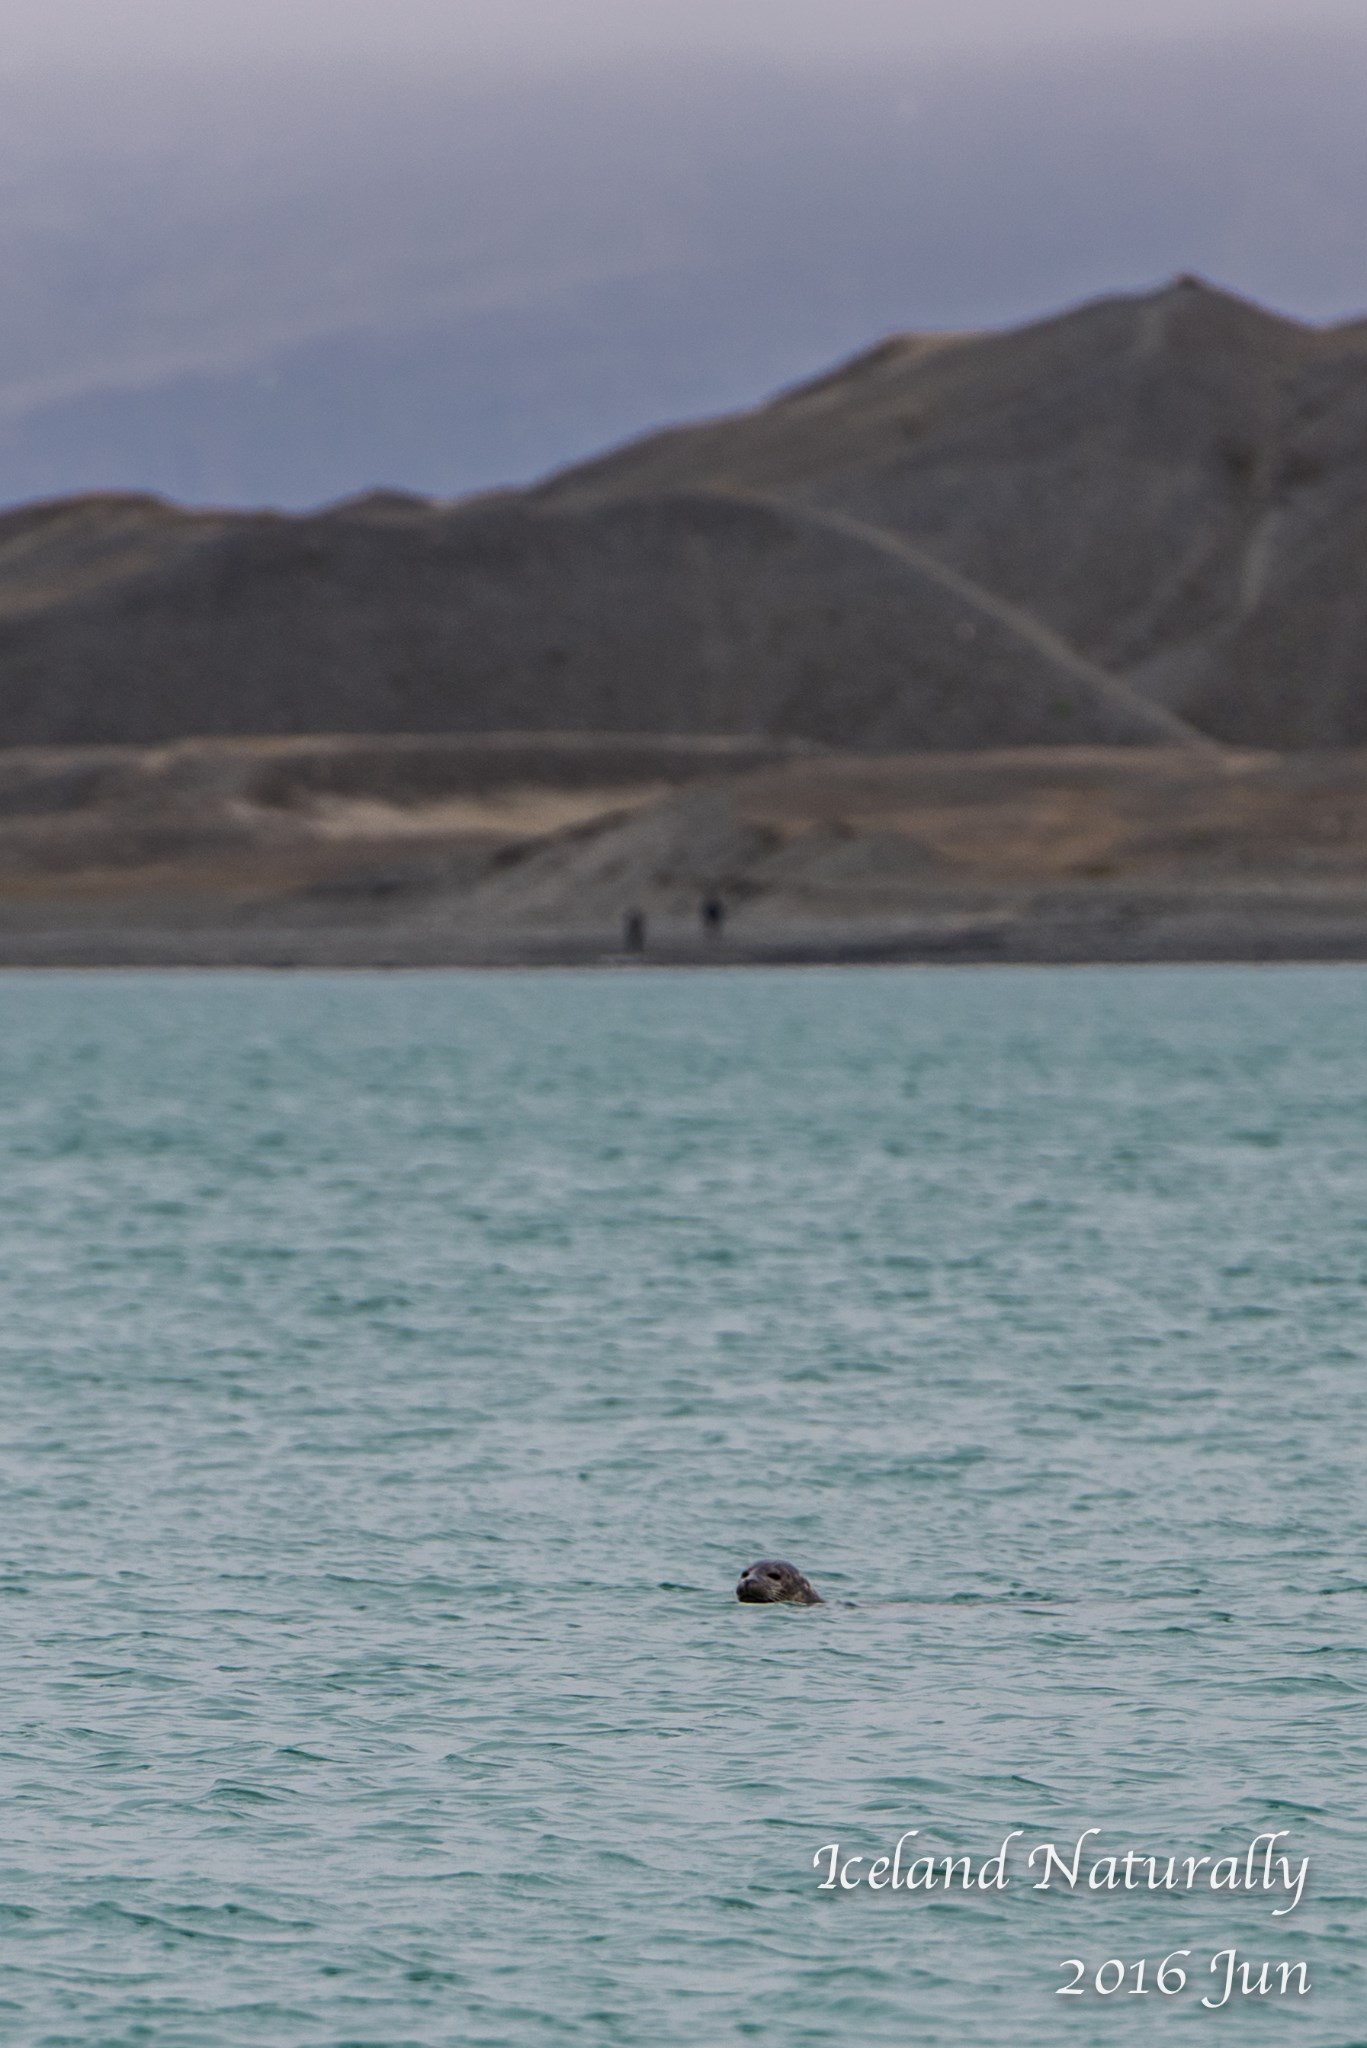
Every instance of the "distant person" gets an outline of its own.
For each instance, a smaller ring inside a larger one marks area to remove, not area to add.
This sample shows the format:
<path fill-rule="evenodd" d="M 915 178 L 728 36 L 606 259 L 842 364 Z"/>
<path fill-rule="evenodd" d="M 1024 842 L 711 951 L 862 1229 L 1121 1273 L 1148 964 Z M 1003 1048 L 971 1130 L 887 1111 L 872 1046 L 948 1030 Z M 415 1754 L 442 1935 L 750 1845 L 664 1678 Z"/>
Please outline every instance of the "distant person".
<path fill-rule="evenodd" d="M 646 943 L 646 921 L 644 913 L 638 907 L 626 911 L 623 923 L 623 946 L 626 953 L 639 954 L 644 952 Z"/>
<path fill-rule="evenodd" d="M 700 913 L 704 934 L 710 940 L 717 940 L 721 938 L 726 916 L 726 909 L 723 901 L 719 895 L 710 892 L 701 902 Z"/>

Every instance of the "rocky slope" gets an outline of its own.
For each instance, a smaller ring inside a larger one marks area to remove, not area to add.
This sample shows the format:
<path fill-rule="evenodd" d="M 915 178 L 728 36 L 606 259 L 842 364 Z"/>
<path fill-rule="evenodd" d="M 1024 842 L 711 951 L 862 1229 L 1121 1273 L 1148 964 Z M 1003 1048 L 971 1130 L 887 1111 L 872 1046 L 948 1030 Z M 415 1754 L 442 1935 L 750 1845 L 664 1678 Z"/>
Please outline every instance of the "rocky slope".
<path fill-rule="evenodd" d="M 1367 741 L 1367 323 L 1311 329 L 1184 279 L 1147 297 L 1106 300 L 1013 333 L 897 339 L 750 414 L 649 438 L 538 487 L 450 505 L 381 494 L 306 517 L 183 511 L 150 499 L 110 497 L 29 506 L 0 516 L 0 745 L 160 741 L 187 734 L 537 730 L 781 736 L 862 750 L 1090 744 L 1333 748 Z"/>

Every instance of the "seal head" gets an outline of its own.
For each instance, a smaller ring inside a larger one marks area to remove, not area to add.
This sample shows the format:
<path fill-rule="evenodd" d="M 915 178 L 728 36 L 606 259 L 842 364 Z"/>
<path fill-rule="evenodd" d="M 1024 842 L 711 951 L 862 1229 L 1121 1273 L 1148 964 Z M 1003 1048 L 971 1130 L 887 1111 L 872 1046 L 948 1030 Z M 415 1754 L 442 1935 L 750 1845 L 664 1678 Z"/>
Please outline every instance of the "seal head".
<path fill-rule="evenodd" d="M 772 1603 L 824 1604 L 808 1580 L 794 1565 L 784 1560 L 765 1558 L 754 1563 L 741 1574 L 736 1590 L 738 1601 L 749 1604 Z"/>

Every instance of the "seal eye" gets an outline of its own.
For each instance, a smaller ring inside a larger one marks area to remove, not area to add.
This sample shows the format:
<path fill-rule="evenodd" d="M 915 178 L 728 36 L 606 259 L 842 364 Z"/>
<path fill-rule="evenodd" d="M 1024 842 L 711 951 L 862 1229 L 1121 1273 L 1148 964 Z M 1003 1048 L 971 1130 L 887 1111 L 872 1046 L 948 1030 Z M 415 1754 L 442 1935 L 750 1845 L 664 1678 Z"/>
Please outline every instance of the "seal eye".
<path fill-rule="evenodd" d="M 775 1581 L 779 1579 L 780 1575 L 777 1570 L 771 1569 L 765 1572 L 765 1577 L 770 1580 Z"/>

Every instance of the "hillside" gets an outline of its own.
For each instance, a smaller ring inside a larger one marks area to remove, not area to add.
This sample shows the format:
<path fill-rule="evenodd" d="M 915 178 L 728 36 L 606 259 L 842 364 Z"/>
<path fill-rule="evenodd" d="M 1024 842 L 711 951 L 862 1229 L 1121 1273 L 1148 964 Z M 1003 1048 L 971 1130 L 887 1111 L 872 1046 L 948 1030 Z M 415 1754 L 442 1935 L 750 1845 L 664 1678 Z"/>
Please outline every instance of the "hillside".
<path fill-rule="evenodd" d="M 183 735 L 533 731 L 772 736 L 858 749 L 927 750 L 1094 744 L 1333 748 L 1367 742 L 1367 323 L 1311 329 L 1185 279 L 1155 295 L 1102 301 L 1013 333 L 896 338 L 838 371 L 744 415 L 652 437 L 530 489 L 446 504 L 382 492 L 307 516 L 183 511 L 153 499 L 116 496 L 49 502 L 0 515 L 0 746 L 160 742 Z"/>
<path fill-rule="evenodd" d="M 1287 755 L 1186 746 L 1058 748 L 854 756 L 788 744 L 507 734 L 192 740 L 154 749 L 104 747 L 0 751 L 0 964 L 402 965 L 620 962 L 628 912 L 644 921 L 638 963 L 882 960 L 1367 959 L 1367 751 Z M 727 913 L 721 935 L 702 932 L 700 903 L 719 893 Z"/>

